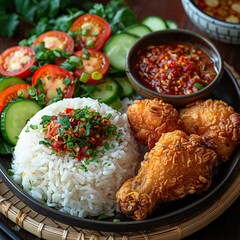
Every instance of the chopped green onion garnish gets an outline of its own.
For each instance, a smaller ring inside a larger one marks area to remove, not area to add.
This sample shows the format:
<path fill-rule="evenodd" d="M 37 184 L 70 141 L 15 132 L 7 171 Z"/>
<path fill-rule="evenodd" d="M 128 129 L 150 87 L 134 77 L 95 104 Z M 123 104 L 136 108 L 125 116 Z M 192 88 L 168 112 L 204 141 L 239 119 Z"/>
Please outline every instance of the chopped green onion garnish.
<path fill-rule="evenodd" d="M 82 49 L 83 54 L 83 58 L 87 60 L 89 59 L 89 53 L 87 49 L 85 48 Z"/>
<path fill-rule="evenodd" d="M 103 76 L 100 72 L 96 71 L 94 71 L 91 75 L 91 77 L 92 79 L 97 81 L 102 79 L 103 77 Z"/>
<path fill-rule="evenodd" d="M 34 130 L 38 129 L 38 125 L 32 125 L 31 123 L 30 128 Z"/>
<path fill-rule="evenodd" d="M 18 96 L 21 97 L 23 96 L 23 91 L 21 90 L 20 89 L 17 93 Z"/>
<path fill-rule="evenodd" d="M 80 82 L 86 83 L 88 80 L 89 79 L 89 75 L 87 73 L 83 72 L 80 78 Z"/>
<path fill-rule="evenodd" d="M 94 41 L 93 40 L 90 40 L 86 41 L 86 46 L 89 47 L 93 47 L 94 45 Z"/>
<path fill-rule="evenodd" d="M 83 64 L 82 60 L 78 57 L 76 56 L 72 56 L 70 57 L 69 58 L 69 63 L 73 64 L 77 67 L 75 68 L 82 68 Z"/>
<path fill-rule="evenodd" d="M 113 222 L 120 222 L 122 220 L 118 219 L 114 218 L 116 219 L 113 219 Z"/>
<path fill-rule="evenodd" d="M 30 71 L 32 73 L 36 71 L 38 67 L 36 65 L 32 65 L 34 66 L 31 66 Z"/>
<path fill-rule="evenodd" d="M 193 84 L 195 85 L 194 86 L 200 90 L 204 88 L 204 87 L 201 83 L 197 82 Z"/>
<path fill-rule="evenodd" d="M 65 86 L 69 86 L 72 82 L 69 78 L 65 78 L 63 81 L 63 83 Z"/>

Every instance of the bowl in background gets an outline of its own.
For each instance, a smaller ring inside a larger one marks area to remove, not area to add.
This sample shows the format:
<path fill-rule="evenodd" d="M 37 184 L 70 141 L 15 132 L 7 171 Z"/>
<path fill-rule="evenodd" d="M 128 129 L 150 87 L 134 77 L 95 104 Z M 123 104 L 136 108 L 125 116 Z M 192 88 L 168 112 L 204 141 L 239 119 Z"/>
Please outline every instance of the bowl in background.
<path fill-rule="evenodd" d="M 193 2 L 193 0 L 182 0 L 182 5 L 187 15 L 194 25 L 207 34 L 208 36 L 213 38 L 221 42 L 223 42 L 233 44 L 240 44 L 240 23 L 233 23 L 224 21 L 211 16 L 207 14 L 203 11 L 198 8 Z"/>
<path fill-rule="evenodd" d="M 172 30 L 168 29 L 169 30 L 156 31 L 144 36 L 134 43 L 134 44 L 130 49 L 127 55 L 126 62 L 126 73 L 128 77 L 131 84 L 138 94 L 145 98 L 157 98 L 169 103 L 176 107 L 180 107 L 197 100 L 205 98 L 211 94 L 213 90 L 217 87 L 220 82 L 222 78 L 223 70 L 223 64 L 221 56 L 216 47 L 207 39 L 198 34 L 192 32 L 188 30 L 180 29 L 176 29 Z M 194 93 L 178 95 L 168 94 L 161 93 L 155 90 L 149 88 L 141 82 L 135 66 L 138 54 L 137 53 L 141 50 L 146 48 L 152 45 L 162 45 L 170 43 L 175 43 L 179 43 L 192 45 L 201 49 L 208 55 L 213 62 L 216 73 L 216 77 L 206 86 L 200 90 Z"/>

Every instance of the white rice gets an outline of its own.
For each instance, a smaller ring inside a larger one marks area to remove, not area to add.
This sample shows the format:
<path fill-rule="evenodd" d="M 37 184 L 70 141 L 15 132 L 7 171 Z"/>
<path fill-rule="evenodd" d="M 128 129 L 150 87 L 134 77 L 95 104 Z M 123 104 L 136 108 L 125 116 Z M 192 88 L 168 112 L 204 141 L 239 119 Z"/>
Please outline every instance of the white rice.
<path fill-rule="evenodd" d="M 95 100 L 88 98 L 76 98 L 72 99 L 65 99 L 56 103 L 51 104 L 40 111 L 33 117 L 29 121 L 21 133 L 13 154 L 12 169 L 14 173 L 13 179 L 24 188 L 23 189 L 35 198 L 45 203 L 49 206 L 54 207 L 63 212 L 79 217 L 94 216 L 101 214 L 106 214 L 111 215 L 116 209 L 116 199 L 115 195 L 121 184 L 133 175 L 139 159 L 138 147 L 134 139 L 131 135 L 126 113 L 121 114 L 110 107 Z M 85 107 L 87 106 L 105 116 L 109 113 L 113 114 L 110 120 L 112 124 L 116 125 L 123 134 L 119 140 L 108 140 L 110 144 L 114 144 L 116 147 L 106 151 L 99 162 L 91 162 L 85 165 L 86 171 L 80 166 L 85 163 L 73 158 L 68 155 L 60 156 L 53 154 L 51 149 L 39 143 L 43 139 L 44 133 L 40 123 L 42 115 L 56 115 L 60 112 L 65 110 L 67 107 L 77 109 Z M 31 125 L 38 125 L 37 131 L 28 127 Z M 26 133 L 26 129 L 31 130 Z"/>

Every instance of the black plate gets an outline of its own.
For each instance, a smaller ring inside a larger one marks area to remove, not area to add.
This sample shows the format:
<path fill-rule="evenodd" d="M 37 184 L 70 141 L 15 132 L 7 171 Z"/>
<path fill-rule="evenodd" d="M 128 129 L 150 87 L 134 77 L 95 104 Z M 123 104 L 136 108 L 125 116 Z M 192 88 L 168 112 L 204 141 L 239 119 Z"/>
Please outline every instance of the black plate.
<path fill-rule="evenodd" d="M 192 217 L 206 209 L 223 194 L 239 174 L 240 170 L 240 149 L 237 149 L 231 158 L 231 160 L 221 166 L 217 175 L 215 175 L 210 189 L 201 195 L 196 195 L 188 196 L 180 200 L 166 204 L 161 205 L 147 220 L 139 221 L 134 221 L 120 214 L 117 214 L 113 217 L 120 219 L 120 222 L 113 222 L 113 219 L 97 220 L 81 218 L 62 213 L 54 209 L 44 205 L 30 196 L 19 187 L 7 173 L 7 169 L 9 169 L 11 156 L 5 156 L 0 158 L 0 176 L 5 183 L 14 194 L 24 203 L 36 211 L 50 218 L 72 226 L 81 227 L 81 228 L 99 231 L 124 232 L 128 232 L 148 230 L 169 224 L 173 224 Z M 209 98 L 221 99 L 234 107 L 235 111 L 240 112 L 240 89 L 235 78 L 225 66 L 223 78 L 220 84 L 214 92 Z"/>

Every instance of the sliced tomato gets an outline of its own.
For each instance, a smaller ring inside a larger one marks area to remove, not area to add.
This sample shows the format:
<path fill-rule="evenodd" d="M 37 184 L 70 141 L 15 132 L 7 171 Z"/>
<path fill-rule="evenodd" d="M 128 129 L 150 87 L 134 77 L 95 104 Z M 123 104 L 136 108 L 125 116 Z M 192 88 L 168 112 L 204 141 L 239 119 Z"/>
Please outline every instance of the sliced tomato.
<path fill-rule="evenodd" d="M 90 14 L 85 14 L 81 16 L 72 24 L 71 29 L 71 31 L 75 33 L 78 46 L 77 46 L 79 49 L 86 48 L 86 49 L 101 50 L 103 47 L 105 43 L 109 38 L 111 35 L 111 28 L 108 22 L 104 19 L 96 15 Z"/>
<path fill-rule="evenodd" d="M 0 95 L 0 113 L 1 113 L 3 109 L 11 100 L 20 96 L 25 98 L 29 98 L 28 88 L 31 86 L 28 84 L 17 84 L 12 86 L 11 86 L 5 89 Z"/>
<path fill-rule="evenodd" d="M 24 46 L 15 46 L 5 50 L 0 56 L 0 74 L 4 76 L 14 76 L 19 77 L 24 79 L 30 75 L 31 75 L 31 73 L 30 68 L 34 65 L 35 61 L 35 54 L 34 50 L 28 47 Z"/>
<path fill-rule="evenodd" d="M 82 68 L 78 68 L 74 70 L 74 75 L 79 78 L 81 78 L 82 74 L 87 74 L 88 77 L 87 84 L 97 83 L 97 80 L 100 80 L 107 72 L 108 69 L 110 64 L 108 57 L 103 53 L 99 51 L 89 50 L 87 50 L 87 58 L 86 55 L 82 50 L 75 52 L 74 55 L 77 56 L 82 59 L 83 63 L 83 67 Z M 94 73 L 97 73 L 99 76 L 103 76 L 100 78 L 94 78 Z"/>
<path fill-rule="evenodd" d="M 38 79 L 42 82 L 42 86 L 45 94 L 45 102 L 46 104 L 52 99 L 58 95 L 57 89 L 61 89 L 63 99 L 64 98 L 70 98 L 73 96 L 74 90 L 74 79 L 71 73 L 65 69 L 62 68 L 58 66 L 50 64 L 46 64 L 48 65 L 44 65 L 36 70 L 32 78 L 32 85 L 34 85 L 38 83 Z"/>
<path fill-rule="evenodd" d="M 51 50 L 58 49 L 65 50 L 68 52 L 73 52 L 74 48 L 74 42 L 71 36 L 66 33 L 61 31 L 53 30 L 54 31 L 49 31 L 44 33 L 41 35 L 34 41 L 33 46 L 39 45 L 44 42 L 46 48 L 50 49 Z"/>

